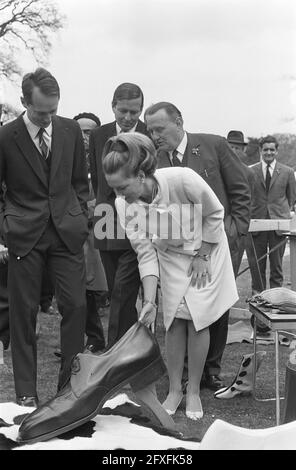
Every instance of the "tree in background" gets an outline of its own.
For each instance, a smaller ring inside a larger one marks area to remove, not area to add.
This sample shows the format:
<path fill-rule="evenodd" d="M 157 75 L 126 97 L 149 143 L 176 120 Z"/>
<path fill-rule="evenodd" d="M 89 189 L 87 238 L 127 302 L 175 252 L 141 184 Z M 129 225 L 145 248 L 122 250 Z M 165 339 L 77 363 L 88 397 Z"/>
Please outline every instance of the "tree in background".
<path fill-rule="evenodd" d="M 248 144 L 246 148 L 245 155 L 246 153 L 246 160 L 244 163 L 248 165 L 252 165 L 259 162 L 260 160 L 259 139 L 258 138 L 248 137 Z"/>
<path fill-rule="evenodd" d="M 0 102 L 0 125 L 2 125 L 14 119 L 21 114 L 22 111 L 19 110 L 7 103 L 1 104 Z"/>
<path fill-rule="evenodd" d="M 278 160 L 282 163 L 293 168 L 296 171 L 296 135 L 292 134 L 283 134 L 275 133 L 274 136 L 278 140 L 279 144 L 279 149 Z"/>
<path fill-rule="evenodd" d="M 60 30 L 63 26 L 64 22 L 64 18 L 58 11 L 56 4 L 51 0 L 0 0 L 0 77 L 5 77 L 12 81 L 22 73 L 18 59 L 22 53 L 29 53 L 35 59 L 38 64 L 45 64 L 52 44 L 52 35 Z"/>

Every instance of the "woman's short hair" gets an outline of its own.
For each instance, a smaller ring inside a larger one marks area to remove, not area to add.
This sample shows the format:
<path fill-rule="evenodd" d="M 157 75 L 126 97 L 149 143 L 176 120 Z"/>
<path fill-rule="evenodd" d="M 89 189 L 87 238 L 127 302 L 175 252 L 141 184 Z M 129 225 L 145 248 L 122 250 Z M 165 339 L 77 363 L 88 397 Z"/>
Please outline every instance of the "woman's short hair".
<path fill-rule="evenodd" d="M 148 136 L 137 132 L 130 132 L 128 133 L 121 133 L 117 136 L 112 137 L 106 142 L 103 153 L 103 171 L 107 174 L 113 174 L 120 170 L 124 169 L 126 176 L 138 176 L 139 171 L 143 171 L 146 176 L 152 176 L 154 173 L 157 165 L 156 150 L 154 144 Z"/>

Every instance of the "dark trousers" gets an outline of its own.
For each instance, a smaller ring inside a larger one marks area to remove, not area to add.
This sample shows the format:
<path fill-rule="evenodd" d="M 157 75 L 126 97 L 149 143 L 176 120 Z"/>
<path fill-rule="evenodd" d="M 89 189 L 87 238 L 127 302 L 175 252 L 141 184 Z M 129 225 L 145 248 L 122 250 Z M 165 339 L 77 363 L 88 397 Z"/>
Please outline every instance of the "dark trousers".
<path fill-rule="evenodd" d="M 210 337 L 210 341 L 209 348 L 204 369 L 204 374 L 215 375 L 219 375 L 221 370 L 221 362 L 223 354 L 226 345 L 227 339 L 228 329 L 229 309 L 215 322 L 209 326 Z M 239 254 L 240 238 L 238 238 L 232 245 L 230 248 L 232 263 L 235 276 L 236 276 L 238 271 L 239 265 Z"/>
<path fill-rule="evenodd" d="M 49 222 L 43 234 L 33 249 L 24 258 L 19 258 L 10 252 L 8 268 L 11 346 L 16 396 L 36 396 L 37 362 L 37 352 L 35 331 L 37 314 L 41 291 L 42 275 L 46 266 L 56 288 L 56 295 L 60 313 L 62 317 L 61 324 L 61 350 L 62 354 L 58 385 L 59 389 L 69 376 L 71 361 L 74 355 L 83 350 L 84 340 L 86 306 L 85 293 L 85 268 L 83 250 L 75 254 L 71 254 L 60 238 L 51 222 Z"/>
<path fill-rule="evenodd" d="M 103 350 L 105 347 L 105 342 L 103 328 L 102 323 L 100 317 L 98 313 L 96 297 L 96 291 L 86 290 L 86 303 L 87 307 L 86 322 L 85 332 L 87 336 L 87 340 L 86 345 L 94 345 L 96 349 Z"/>
<path fill-rule="evenodd" d="M 245 250 L 247 256 L 249 268 L 250 270 L 252 282 L 252 296 L 254 291 L 253 286 L 261 286 L 260 291 L 264 289 L 261 283 L 260 272 L 256 259 L 254 242 L 252 242 L 252 233 L 249 233 L 245 236 L 241 236 L 240 241 L 238 259 L 238 268 L 240 267 L 241 261 Z"/>
<path fill-rule="evenodd" d="M 286 243 L 284 243 L 277 249 L 269 254 L 270 270 L 270 288 L 281 287 L 283 282 L 282 262 L 285 249 Z M 257 259 L 266 254 L 269 247 L 269 251 L 270 250 L 282 241 L 283 241 L 285 237 L 281 235 L 277 235 L 276 231 L 267 231 L 265 232 L 260 232 L 253 237 Z M 262 281 L 262 285 L 258 283 L 255 279 L 252 279 L 252 289 L 260 292 L 266 289 L 266 262 L 267 258 L 266 257 L 259 262 L 259 267 Z"/>
<path fill-rule="evenodd" d="M 9 329 L 9 311 L 8 296 L 7 283 L 8 267 L 7 263 L 0 263 L 0 340 L 3 344 L 4 349 L 7 349 L 9 345 L 10 334 Z"/>
<path fill-rule="evenodd" d="M 105 270 L 108 287 L 111 296 L 108 332 L 108 348 L 122 337 L 125 332 L 136 322 L 138 317 L 136 307 L 135 307 L 140 284 L 140 279 L 136 254 L 132 249 L 126 250 L 100 251 L 101 257 Z"/>
<path fill-rule="evenodd" d="M 46 312 L 48 312 L 47 311 L 51 305 L 55 291 L 54 293 L 54 286 L 49 273 L 47 267 L 45 267 L 42 280 L 40 303 L 41 311 Z"/>

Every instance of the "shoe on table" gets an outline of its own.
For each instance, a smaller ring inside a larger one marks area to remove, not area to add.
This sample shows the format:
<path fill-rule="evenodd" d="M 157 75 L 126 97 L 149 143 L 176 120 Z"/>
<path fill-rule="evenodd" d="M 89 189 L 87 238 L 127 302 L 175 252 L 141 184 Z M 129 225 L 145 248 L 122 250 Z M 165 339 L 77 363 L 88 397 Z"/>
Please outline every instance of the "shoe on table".
<path fill-rule="evenodd" d="M 34 407 L 38 407 L 39 400 L 38 400 L 37 396 L 18 396 L 16 399 L 16 403 L 21 406 Z"/>
<path fill-rule="evenodd" d="M 207 388 L 214 391 L 218 390 L 224 386 L 223 382 L 219 375 L 206 375 L 205 380 L 205 388 Z"/>

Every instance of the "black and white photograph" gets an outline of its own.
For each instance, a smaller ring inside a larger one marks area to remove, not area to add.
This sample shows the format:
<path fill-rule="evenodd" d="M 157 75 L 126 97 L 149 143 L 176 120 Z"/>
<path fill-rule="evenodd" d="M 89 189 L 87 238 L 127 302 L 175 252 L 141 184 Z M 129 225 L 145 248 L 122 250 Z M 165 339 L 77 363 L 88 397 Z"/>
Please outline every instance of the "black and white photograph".
<path fill-rule="evenodd" d="M 97 451 L 96 463 L 134 467 L 143 464 L 195 464 L 198 450 L 296 450 L 296 2 L 287 0 L 0 0 L 0 450 L 44 450 Z"/>

